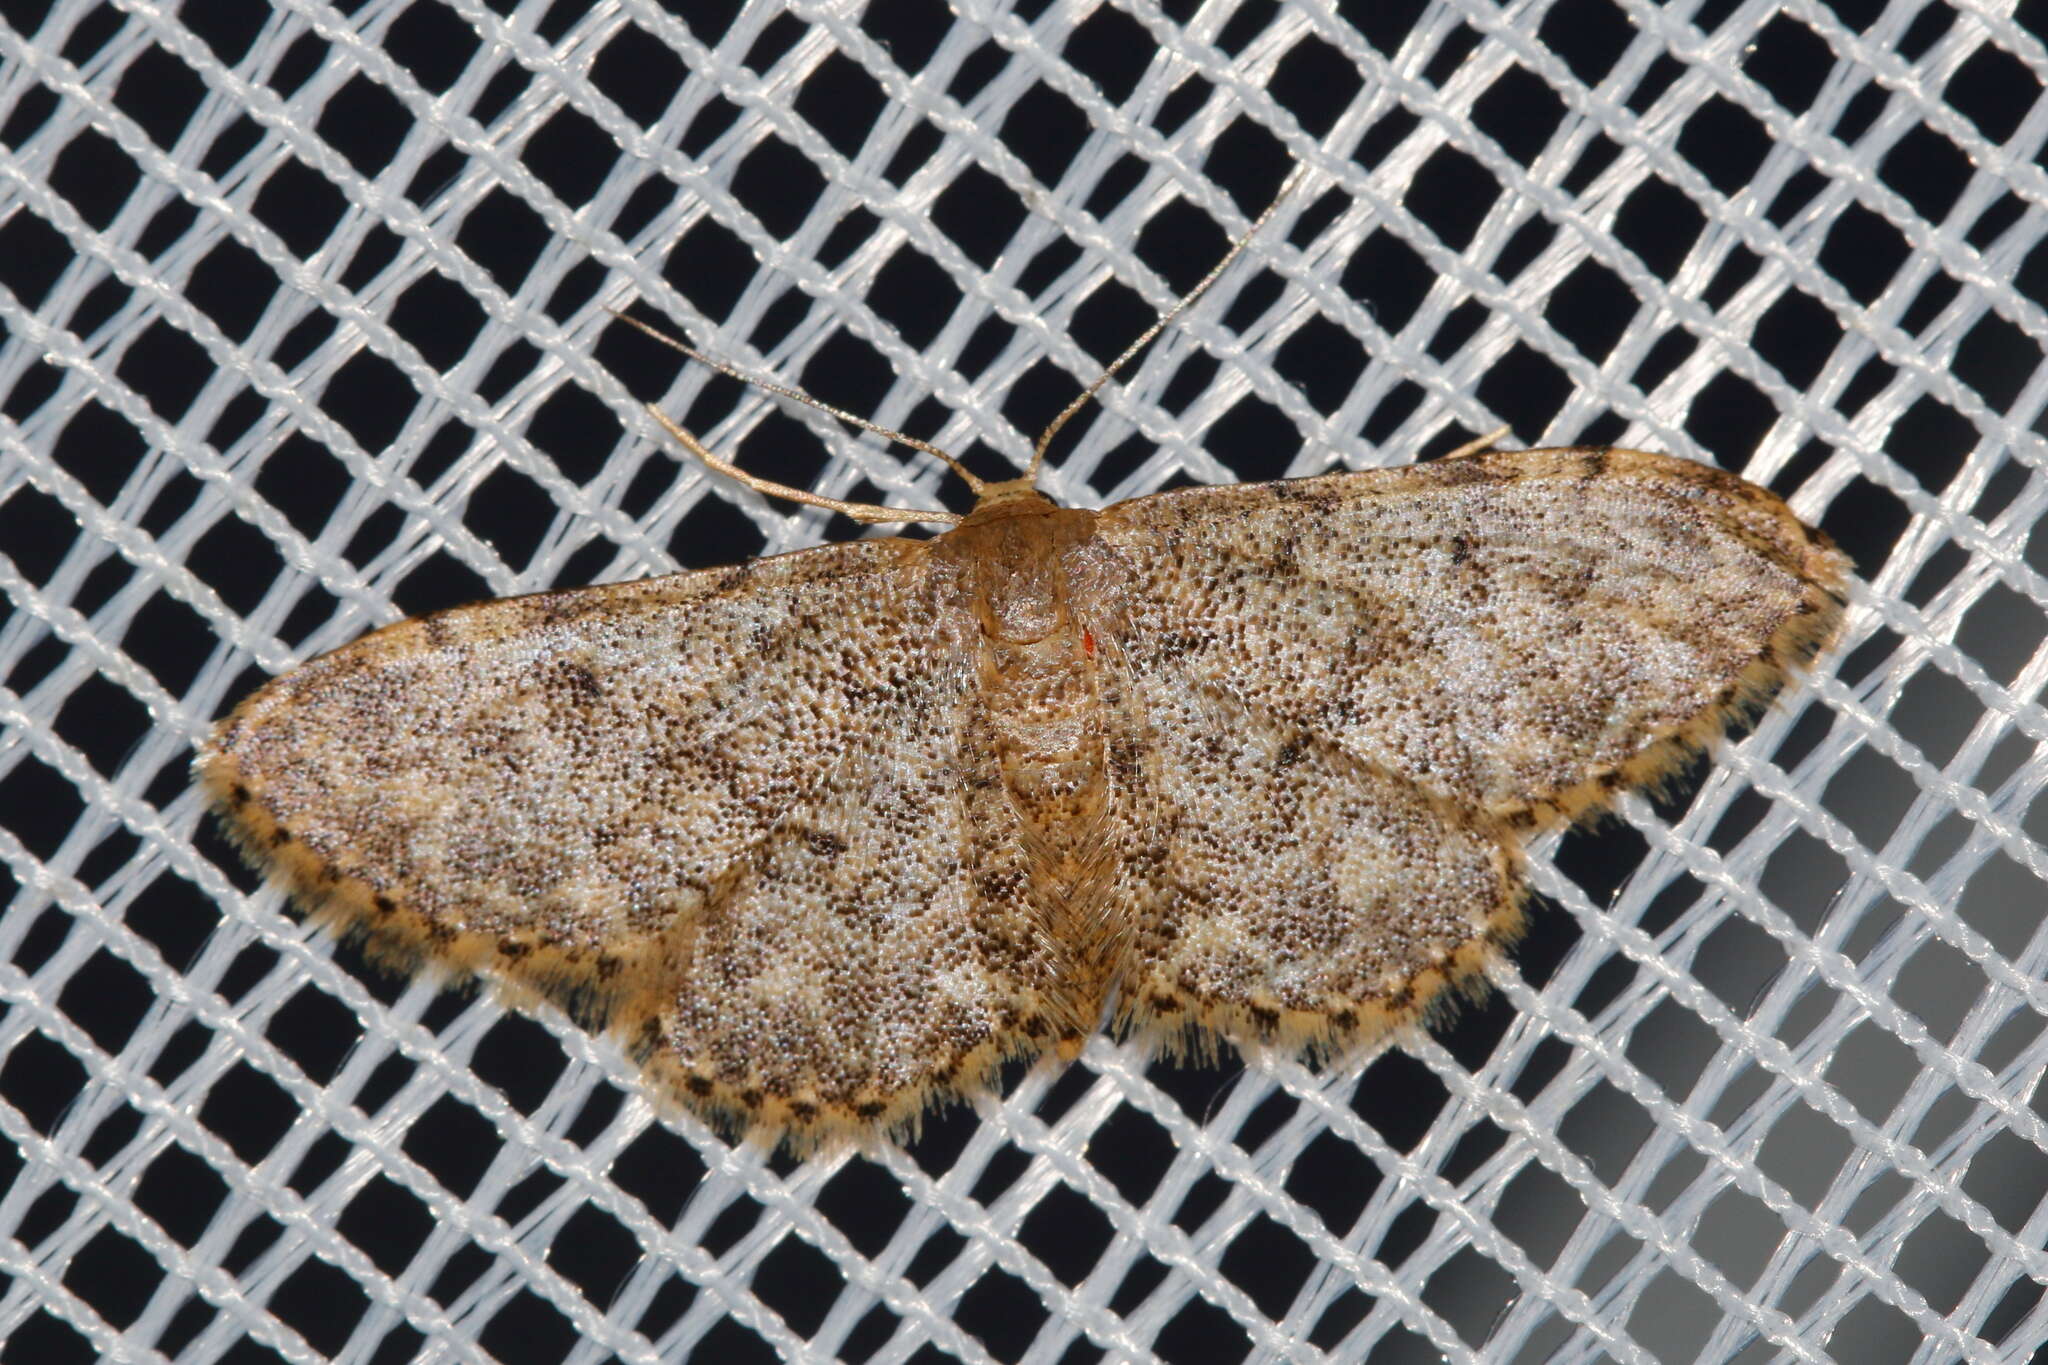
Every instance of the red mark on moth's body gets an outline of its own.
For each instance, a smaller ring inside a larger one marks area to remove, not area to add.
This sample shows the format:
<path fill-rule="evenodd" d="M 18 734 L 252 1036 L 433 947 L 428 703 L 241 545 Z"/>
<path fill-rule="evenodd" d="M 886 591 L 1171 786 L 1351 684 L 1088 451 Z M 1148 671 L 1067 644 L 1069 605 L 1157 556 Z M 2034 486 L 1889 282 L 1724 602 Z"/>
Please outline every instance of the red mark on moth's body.
<path fill-rule="evenodd" d="M 1095 638 L 1091 630 L 1084 628 L 1082 642 L 1085 654 L 1090 658 L 1094 657 L 1096 650 Z"/>

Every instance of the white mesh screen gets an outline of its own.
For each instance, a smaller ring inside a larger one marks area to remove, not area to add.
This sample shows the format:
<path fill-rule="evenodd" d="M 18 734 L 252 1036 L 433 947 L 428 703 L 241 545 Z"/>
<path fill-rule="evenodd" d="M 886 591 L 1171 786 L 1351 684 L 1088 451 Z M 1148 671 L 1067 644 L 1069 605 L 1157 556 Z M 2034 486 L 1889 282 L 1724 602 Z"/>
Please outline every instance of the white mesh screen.
<path fill-rule="evenodd" d="M 1 1127 L 15 1152 L 0 1199 L 0 1361 L 121 1359 L 876 1360 L 2024 1360 L 2048 1335 L 2047 987 L 2043 505 L 2048 206 L 2040 8 L 1589 0 L 1495 4 L 1039 3 L 550 4 L 9 1 L 0 30 L 0 623 Z M 1164 486 L 1411 461 L 1507 421 L 1520 444 L 1596 442 L 1672 450 L 1745 471 L 1838 537 L 1863 574 L 1847 640 L 1814 680 L 1674 798 L 1540 848 L 1536 928 L 1484 1005 L 1345 1071 L 1156 1066 L 1100 1038 L 1063 1076 L 1017 1076 L 1004 1103 L 943 1113 L 904 1150 L 802 1164 L 729 1147 L 691 1119 L 655 1116 L 615 1048 L 476 996 L 393 981 L 295 923 L 228 853 L 185 784 L 192 739 L 260 678 L 402 615 L 473 598 L 707 565 L 856 532 L 710 479 L 657 437 L 644 398 L 764 476 L 868 500 L 966 502 L 937 468 L 689 367 L 608 316 L 616 305 L 1002 474 L 1073 391 L 1219 256 L 1297 163 L 1306 178 L 1244 262 L 1061 443 L 1049 490 L 1088 506 Z"/>

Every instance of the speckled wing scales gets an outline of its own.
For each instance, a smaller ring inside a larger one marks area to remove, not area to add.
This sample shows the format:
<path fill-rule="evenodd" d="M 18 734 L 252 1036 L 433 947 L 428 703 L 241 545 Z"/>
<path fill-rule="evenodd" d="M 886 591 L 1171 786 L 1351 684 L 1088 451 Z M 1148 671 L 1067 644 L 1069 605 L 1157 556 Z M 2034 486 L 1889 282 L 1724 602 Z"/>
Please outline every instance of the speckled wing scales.
<path fill-rule="evenodd" d="M 1481 850 L 1602 807 L 1622 788 L 1659 781 L 1827 643 L 1839 620 L 1847 561 L 1767 491 L 1694 462 L 1615 449 L 1491 452 L 1424 465 L 1280 483 L 1177 490 L 1107 508 L 1097 530 L 1132 569 L 1124 653 L 1156 748 L 1181 751 L 1152 770 L 1153 795 L 1180 810 L 1173 841 L 1204 845 L 1218 818 L 1237 821 L 1247 890 L 1270 884 L 1280 893 L 1257 915 L 1172 864 L 1147 892 L 1141 951 L 1126 980 L 1126 1013 L 1139 1027 L 1180 1033 L 1191 1016 L 1240 1038 L 1316 1043 L 1359 1024 L 1410 1013 L 1479 959 L 1470 947 L 1443 952 L 1458 917 L 1497 939 L 1517 928 L 1516 891 L 1484 892 L 1448 920 L 1435 906 L 1448 874 L 1434 863 L 1388 864 L 1398 886 L 1417 890 L 1409 911 L 1385 888 L 1371 907 L 1334 875 L 1319 885 L 1313 868 L 1338 864 L 1375 825 L 1406 831 L 1437 823 L 1449 861 L 1479 864 Z M 1420 975 L 1407 987 L 1370 983 L 1354 1007 L 1271 1018 L 1310 1002 L 1279 989 L 1293 946 L 1320 934 L 1339 961 L 1387 933 L 1422 945 Z M 1241 965 L 1268 955 L 1265 973 L 1189 970 L 1188 938 L 1217 935 L 1230 919 Z M 1268 814 L 1330 802 L 1341 816 Z"/>
<path fill-rule="evenodd" d="M 968 904 L 954 743 L 966 680 L 957 643 L 935 638 L 924 543 L 883 539 L 823 547 L 727 569 L 479 604 L 391 626 L 275 680 L 238 707 L 201 754 L 199 773 L 235 836 L 315 913 L 396 965 L 476 971 L 620 1031 L 657 1077 L 696 1107 L 813 1136 L 911 1118 L 934 1094 L 972 1089 L 1039 1006 L 1019 994 L 1033 978 L 1013 957 L 1025 930 Z"/>

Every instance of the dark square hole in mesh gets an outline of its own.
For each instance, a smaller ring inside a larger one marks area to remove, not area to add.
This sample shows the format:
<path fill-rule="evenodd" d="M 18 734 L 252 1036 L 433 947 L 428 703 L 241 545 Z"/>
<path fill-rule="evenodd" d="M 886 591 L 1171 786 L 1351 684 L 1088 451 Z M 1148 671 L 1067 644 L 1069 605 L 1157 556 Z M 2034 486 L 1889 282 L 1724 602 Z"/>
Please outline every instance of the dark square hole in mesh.
<path fill-rule="evenodd" d="M 669 551 L 687 568 L 709 567 L 733 563 L 759 554 L 765 546 L 765 539 L 753 521 L 716 488 L 707 486 L 677 525 L 669 544 Z"/>
<path fill-rule="evenodd" d="M 841 1288 L 844 1277 L 829 1257 L 792 1234 L 786 1234 L 762 1259 L 750 1282 L 753 1292 L 798 1335 L 808 1339 L 818 1331 Z"/>
<path fill-rule="evenodd" d="M 1536 37 L 1550 51 L 1563 60 L 1577 79 L 1589 86 L 1597 85 L 1620 59 L 1636 36 L 1636 28 L 1624 9 L 1605 0 L 1565 0 L 1545 10 Z"/>
<path fill-rule="evenodd" d="M 1947 274 L 1938 274 L 1920 286 L 1919 291 L 1898 319 L 1898 328 L 1903 332 L 1923 332 L 1962 292 L 1962 282 Z"/>
<path fill-rule="evenodd" d="M 689 83 L 688 69 L 679 54 L 662 40 L 634 24 L 627 24 L 609 38 L 591 65 L 590 77 L 593 85 L 620 107 L 621 111 L 644 128 L 651 128 L 672 105 L 677 95 Z"/>
<path fill-rule="evenodd" d="M 1340 326 L 1319 315 L 1308 320 L 1285 341 L 1274 357 L 1275 368 L 1282 376 L 1301 389 L 1311 404 L 1325 415 L 1333 415 L 1349 397 L 1369 362 L 1367 349 Z"/>
<path fill-rule="evenodd" d="M 841 1232 L 861 1255 L 872 1258 L 881 1254 L 909 1209 L 909 1202 L 901 1183 L 882 1166 L 868 1161 L 852 1161 L 843 1166 L 817 1194 L 813 1204 Z"/>
<path fill-rule="evenodd" d="M 886 93 L 860 63 L 837 51 L 820 63 L 804 82 L 795 99 L 795 111 L 845 157 L 856 157 L 887 103 Z"/>
<path fill-rule="evenodd" d="M 1525 168 L 1532 164 L 1550 142 L 1564 116 L 1565 105 L 1546 80 L 1519 66 L 1513 66 L 1499 74 L 1473 104 L 1472 118 L 1475 125 Z"/>
<path fill-rule="evenodd" d="M 37 1309 L 11 1331 L 0 1345 L 0 1362 L 11 1365 L 90 1365 L 103 1359 L 89 1340 L 67 1324 L 41 1309 Z"/>
<path fill-rule="evenodd" d="M 58 1007 L 105 1051 L 117 1054 L 124 1046 L 156 997 L 149 980 L 127 963 L 101 948 L 70 976 L 58 997 Z"/>
<path fill-rule="evenodd" d="M 505 189 L 494 188 L 466 214 L 456 234 L 456 246 L 488 272 L 499 288 L 509 293 L 517 291 L 552 237 L 552 231 L 531 205 Z"/>
<path fill-rule="evenodd" d="M 1553 292 L 1544 317 L 1587 358 L 1597 362 L 1605 359 L 1621 340 L 1640 306 L 1633 290 L 1618 275 L 1597 261 L 1581 261 Z"/>
<path fill-rule="evenodd" d="M 1968 157 L 1941 135 L 1923 125 L 1915 127 L 1897 141 L 1879 164 L 1879 175 L 1884 182 L 1908 200 L 1929 223 L 1938 223 L 1948 214 L 1966 186 L 1973 171 Z"/>
<path fill-rule="evenodd" d="M 415 1194 L 380 1174 L 372 1177 L 341 1212 L 336 1224 L 337 1231 L 362 1251 L 384 1274 L 396 1276 L 406 1268 L 437 1226 L 435 1215 Z"/>
<path fill-rule="evenodd" d="M 126 908 L 123 921 L 129 929 L 150 941 L 173 969 L 187 966 L 222 918 L 216 902 L 183 878 L 166 870 L 158 874 Z"/>
<path fill-rule="evenodd" d="M 548 1262 L 600 1310 L 608 1308 L 641 1258 L 641 1249 L 635 1238 L 611 1215 L 587 1203 L 569 1217 L 549 1248 Z"/>
<path fill-rule="evenodd" d="M 216 522 L 193 545 L 186 555 L 185 566 L 219 594 L 225 605 L 243 616 L 256 609 L 285 567 L 275 547 L 261 530 L 238 518 L 228 517 Z"/>
<path fill-rule="evenodd" d="M 301 1334 L 314 1349 L 331 1360 L 347 1342 L 351 1332 L 370 1304 L 366 1293 L 345 1272 L 318 1259 L 306 1258 L 270 1295 L 267 1306 L 284 1323 Z"/>
<path fill-rule="evenodd" d="M 207 315 L 229 338 L 245 342 L 280 287 L 277 276 L 251 249 L 231 239 L 216 243 L 194 268 L 185 289 L 187 299 Z"/>
<path fill-rule="evenodd" d="M 781 140 L 769 137 L 748 153 L 733 175 L 732 192 L 771 235 L 787 242 L 803 225 L 826 188 L 823 175 L 801 152 Z"/>
<path fill-rule="evenodd" d="M 65 1271 L 62 1284 L 98 1312 L 113 1328 L 126 1328 L 139 1317 L 165 1273 L 152 1255 L 109 1226 L 100 1230 L 81 1248 Z"/>
<path fill-rule="evenodd" d="M 557 1361 L 567 1359 L 577 1343 L 579 1335 L 575 1327 L 558 1309 L 530 1290 L 521 1290 L 493 1316 L 480 1334 L 479 1343 L 494 1359 L 501 1361 Z"/>
<path fill-rule="evenodd" d="M 2001 48 L 1988 44 L 1980 45 L 1950 79 L 1943 92 L 1948 103 L 1971 120 L 1986 139 L 2000 144 L 2012 137 L 2028 112 L 2041 97 L 2042 83 L 2026 64 Z"/>
<path fill-rule="evenodd" d="M 1009 186 L 992 174 L 974 165 L 962 170 L 935 201 L 930 212 L 934 225 L 957 245 L 970 260 L 986 271 L 994 266 L 1027 216 L 1023 205 Z M 892 266 L 906 254 L 901 249 L 892 260 Z M 912 344 L 927 345 L 929 339 Z"/>
<path fill-rule="evenodd" d="M 115 105 L 137 122 L 160 149 L 171 150 L 208 92 L 205 81 L 181 60 L 159 46 L 151 45 L 137 54 L 122 73 L 113 98 Z"/>
<path fill-rule="evenodd" d="M 898 247 L 878 272 L 868 295 L 868 303 L 894 329 L 905 344 L 920 351 L 931 344 L 961 301 L 961 292 L 943 268 L 906 242 Z M 815 361 L 807 368 L 814 373 L 821 369 Z"/>
<path fill-rule="evenodd" d="M 277 343 L 271 357 L 274 364 L 281 370 L 290 371 L 301 365 L 334 334 L 338 327 L 337 319 L 323 311 L 308 313 L 292 324 Z"/>
<path fill-rule="evenodd" d="M 1173 1140 L 1154 1118 L 1128 1105 L 1120 1105 L 1097 1129 L 1087 1148 L 1087 1160 L 1117 1188 L 1119 1195 L 1136 1206 L 1146 1202 L 1171 1164 L 1175 1149 Z"/>
<path fill-rule="evenodd" d="M 174 422 L 191 408 L 202 387 L 215 376 L 215 364 L 203 346 L 163 320 L 146 325 L 115 366 L 115 376 L 138 393 L 154 412 L 168 422 Z"/>
<path fill-rule="evenodd" d="M 58 737 L 79 749 L 96 770 L 107 776 L 113 776 L 136 745 L 154 728 L 146 707 L 129 692 L 96 673 L 82 680 L 59 710 L 54 727 Z"/>
<path fill-rule="evenodd" d="M 1830 535 L 1866 579 L 1876 576 L 1911 519 L 1906 506 L 1890 491 L 1860 477 L 1851 481 L 1829 504 L 1821 519 L 1820 527 Z"/>
<path fill-rule="evenodd" d="M 39 411 L 55 396 L 63 381 L 63 370 L 48 361 L 32 361 L 22 366 L 18 373 L 17 380 L 0 403 L 0 411 L 15 421 L 24 421 Z M 4 255 L 5 243 L 0 241 L 0 255 Z"/>
<path fill-rule="evenodd" d="M 1432 1275 L 1422 1291 L 1422 1300 L 1443 1317 L 1467 1343 L 1484 1344 L 1499 1313 L 1510 1303 L 1517 1289 L 1513 1279 L 1505 1269 L 1469 1247 L 1452 1254 Z"/>
<path fill-rule="evenodd" d="M 1041 82 L 1031 87 L 1005 111 L 999 136 L 1040 182 L 1049 185 L 1058 183 L 1092 131 L 1086 115 L 1068 98 Z"/>
<path fill-rule="evenodd" d="M 1312 1139 L 1295 1158 L 1284 1185 L 1287 1193 L 1314 1212 L 1334 1236 L 1346 1236 L 1381 1180 L 1379 1168 L 1354 1145 L 1325 1130 Z"/>
<path fill-rule="evenodd" d="M 1519 341 L 1484 374 L 1476 390 L 1481 403 L 1519 431 L 1535 433 L 1547 431 L 1573 390 L 1571 379 L 1545 354 Z"/>
<path fill-rule="evenodd" d="M 1476 300 L 1469 299 L 1451 308 L 1443 317 L 1443 321 L 1427 340 L 1426 351 L 1433 359 L 1446 362 L 1456 355 L 1475 335 L 1490 315 L 1489 309 Z"/>
<path fill-rule="evenodd" d="M 1275 69 L 1267 91 L 1294 115 L 1311 137 L 1320 138 L 1326 135 L 1345 111 L 1353 107 L 1365 82 L 1357 65 L 1334 46 L 1316 37 L 1307 37 L 1294 44 Z M 1247 7 L 1238 17 L 1259 17 L 1258 7 Z"/>
<path fill-rule="evenodd" d="M 317 135 L 344 157 L 360 176 L 375 177 L 391 162 L 413 122 L 404 104 L 391 92 L 367 76 L 359 74 L 350 78 L 325 99 L 315 123 Z"/>
<path fill-rule="evenodd" d="M 1993 679 L 2013 686 L 2048 632 L 2040 606 L 2029 596 L 1999 583 L 1988 588 L 1966 613 L 1955 638 L 1955 644 L 1980 663 Z"/>
<path fill-rule="evenodd" d="M 276 1083 L 245 1062 L 238 1062 L 213 1083 L 200 1109 L 199 1121 L 229 1145 L 244 1162 L 253 1165 L 263 1160 L 290 1129 L 301 1113 L 298 1103 Z"/>
<path fill-rule="evenodd" d="M 147 444 L 142 436 L 126 418 L 96 403 L 88 403 L 66 422 L 51 453 L 59 465 L 79 480 L 92 498 L 104 506 L 113 502 L 134 472 Z M 69 512 L 57 514 L 69 520 Z"/>
<path fill-rule="evenodd" d="M 522 471 L 501 463 L 475 488 L 464 511 L 463 522 L 492 547 L 514 570 L 527 568 L 555 519 L 554 499 Z"/>
<path fill-rule="evenodd" d="M 1256 396 L 1246 395 L 1204 433 L 1203 443 L 1215 456 L 1235 468 L 1243 460 L 1277 450 L 1293 450 L 1301 445 L 1301 434 L 1281 411 Z"/>
<path fill-rule="evenodd" d="M 1614 235 L 1621 244 L 1637 255 L 1654 274 L 1667 281 L 1672 279 L 1705 225 L 1704 214 L 1688 195 L 1660 179 L 1651 178 L 1634 188 L 1616 218 Z"/>
<path fill-rule="evenodd" d="M 410 379 L 390 361 L 368 352 L 358 352 L 336 368 L 319 400 L 321 409 L 335 419 L 367 452 L 380 452 L 393 442 L 420 399 Z"/>
<path fill-rule="evenodd" d="M 1247 1359 L 1251 1356 L 1253 1343 L 1245 1328 L 1234 1320 L 1224 1309 L 1201 1298 L 1191 1298 L 1160 1331 L 1152 1346 L 1160 1358 L 1172 1365 L 1205 1365 L 1209 1362 Z"/>
<path fill-rule="evenodd" d="M 1552 1265 L 1571 1237 L 1586 1209 L 1585 1200 L 1559 1176 L 1532 1160 L 1511 1177 L 1503 1191 L 1495 1222 L 1503 1234 L 1520 1246 L 1536 1265 L 1546 1267 Z"/>
<path fill-rule="evenodd" d="M 1426 1065 L 1404 1052 L 1391 1051 L 1381 1054 L 1368 1067 L 1353 1096 L 1353 1110 L 1370 1125 L 1397 1151 L 1411 1152 L 1449 1096 L 1444 1084 Z"/>
<path fill-rule="evenodd" d="M 666 258 L 663 277 L 708 318 L 722 319 L 731 312 L 757 268 L 751 251 L 738 236 L 706 216 L 687 231 Z"/>
<path fill-rule="evenodd" d="M 112 140 L 93 130 L 80 130 L 57 155 L 49 171 L 48 186 L 64 197 L 93 228 L 105 230 L 128 199 L 140 177 L 135 163 Z"/>
<path fill-rule="evenodd" d="M 70 780 L 32 756 L 20 758 L 13 770 L 0 777 L 0 811 L 5 811 L 5 827 L 20 839 L 33 855 L 44 860 L 52 857 L 85 808 Z"/>
<path fill-rule="evenodd" d="M 1775 404 L 1751 382 L 1731 372 L 1722 371 L 1704 386 L 1687 414 L 1686 429 L 1707 451 L 1715 453 L 1724 465 L 1738 465 L 1748 452 L 1755 450 L 1778 417 Z"/>
<path fill-rule="evenodd" d="M 862 1316 L 845 1337 L 839 1349 L 839 1358 L 849 1362 L 862 1362 L 870 1359 L 894 1336 L 900 1319 L 885 1305 L 878 1305 Z"/>
<path fill-rule="evenodd" d="M 264 1036 L 291 1058 L 315 1081 L 323 1085 L 334 1078 L 362 1035 L 361 1023 L 353 1011 L 314 986 L 303 987 L 273 1014 Z"/>
<path fill-rule="evenodd" d="M 520 159 L 570 208 L 578 208 L 590 200 L 622 153 L 616 141 L 585 114 L 567 107 L 558 110 L 526 141 Z"/>
<path fill-rule="evenodd" d="M 482 309 L 465 289 L 435 272 L 414 280 L 392 306 L 389 321 L 396 332 L 418 350 L 428 365 L 446 373 L 468 355 L 486 319 Z"/>
<path fill-rule="evenodd" d="M 1050 1314 L 1038 1295 L 1020 1280 L 1001 1268 L 992 1267 L 961 1297 L 955 1309 L 955 1322 L 982 1343 L 992 1356 L 1001 1361 L 1018 1360 Z"/>
<path fill-rule="evenodd" d="M 1830 308 L 1804 293 L 1791 289 L 1774 301 L 1766 310 L 1751 336 L 1759 355 L 1776 369 L 1790 386 L 1801 391 L 1810 389 L 1843 337 L 1844 327 Z"/>
<path fill-rule="evenodd" d="M 1108 1217 L 1088 1198 L 1062 1182 L 1051 1187 L 1025 1217 L 1018 1229 L 1018 1240 L 1062 1283 L 1071 1288 L 1082 1284 L 1117 1235 Z"/>
<path fill-rule="evenodd" d="M 1218 1264 L 1223 1274 L 1252 1298 L 1262 1314 L 1277 1321 L 1284 1315 L 1317 1266 L 1318 1256 L 1294 1233 L 1263 1213 L 1254 1217 L 1232 1241 Z"/>
<path fill-rule="evenodd" d="M 466 1243 L 447 1258 L 428 1289 L 428 1296 L 444 1306 L 452 1303 L 470 1289 L 473 1284 L 499 1262 L 497 1257 L 472 1243 Z"/>
<path fill-rule="evenodd" d="M 1113 104 L 1120 104 L 1128 98 L 1153 57 L 1156 43 L 1140 24 L 1129 15 L 1110 8 L 1098 8 L 1068 35 L 1063 54 L 1067 62 L 1094 84 L 1101 96 Z"/>
<path fill-rule="evenodd" d="M 406 1154 L 430 1173 L 448 1191 L 464 1199 L 473 1192 L 495 1156 L 502 1140 L 493 1124 L 459 1101 L 443 1096 L 411 1123 L 402 1147 Z"/>
<path fill-rule="evenodd" d="M 433 5 L 418 4 L 407 7 L 391 24 L 382 37 L 385 50 L 426 90 L 434 94 L 445 93 L 458 79 L 483 42 L 478 32 L 449 11 Z"/>
<path fill-rule="evenodd" d="M 1742 63 L 1745 73 L 1766 90 L 1787 111 L 1797 115 L 1811 107 L 1835 62 L 1829 44 L 1798 20 L 1781 15 L 1767 22 L 1748 46 Z"/>
<path fill-rule="evenodd" d="M 257 468 L 254 486 L 259 496 L 284 515 L 295 530 L 309 539 L 317 538 L 354 481 L 348 469 L 325 447 L 305 435 L 295 434 Z"/>
<path fill-rule="evenodd" d="M 1756 175 L 1773 144 L 1770 135 L 1752 113 L 1723 97 L 1712 96 L 1692 112 L 1679 132 L 1677 147 L 1681 155 L 1702 173 L 1714 188 L 1724 195 L 1734 195 L 1747 186 Z"/>
<path fill-rule="evenodd" d="M 348 206 L 345 197 L 328 179 L 294 158 L 273 166 L 250 208 L 257 219 L 277 234 L 292 253 L 304 260 L 319 250 L 339 223 Z"/>
<path fill-rule="evenodd" d="M 1637 1102 L 1606 1081 L 1600 1081 L 1574 1104 L 1557 1126 L 1558 1139 L 1582 1158 L 1601 1180 L 1611 1184 L 1621 1176 L 1654 1127 L 1650 1117 Z"/>
<path fill-rule="evenodd" d="M 2024 387 L 2042 367 L 2043 353 L 2040 345 L 2007 319 L 1991 313 L 1974 324 L 1959 346 L 1952 368 L 1957 377 L 1976 390 L 1995 411 L 2008 411 L 2016 404 Z"/>
<path fill-rule="evenodd" d="M 1501 191 L 1491 172 L 1463 152 L 1446 146 L 1438 148 L 1417 171 L 1402 195 L 1405 206 L 1450 249 L 1461 250 L 1468 246 Z"/>
<path fill-rule="evenodd" d="M 1924 1335 L 1911 1318 L 1873 1295 L 1859 1298 L 1841 1318 L 1827 1339 L 1831 1358 L 1839 1360 L 1877 1361 L 1899 1359 L 1901 1343 L 1919 1343 Z"/>

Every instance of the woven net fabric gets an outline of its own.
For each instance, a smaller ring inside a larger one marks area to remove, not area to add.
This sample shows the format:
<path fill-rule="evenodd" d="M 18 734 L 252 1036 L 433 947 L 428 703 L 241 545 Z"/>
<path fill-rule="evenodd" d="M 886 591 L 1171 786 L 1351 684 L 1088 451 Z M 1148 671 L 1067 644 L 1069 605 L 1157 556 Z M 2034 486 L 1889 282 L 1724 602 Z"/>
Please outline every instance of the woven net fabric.
<path fill-rule="evenodd" d="M 14 0 L 0 17 L 0 853 L 8 882 L 0 932 L 0 1361 L 493 1359 L 2026 1361 L 2048 1337 L 2048 897 L 2043 403 L 2048 403 L 2048 54 L 2039 7 L 1568 0 L 1438 3 L 647 3 L 275 0 L 270 6 Z M 871 502 L 965 505 L 943 469 L 685 363 L 614 319 L 616 307 L 1003 475 L 1055 411 L 1220 255 L 1297 167 L 1301 179 L 1243 260 L 1061 440 L 1047 488 L 1090 506 L 1166 486 L 1409 462 L 1507 422 L 1518 444 L 1621 444 L 1706 458 L 1773 487 L 1844 545 L 1861 573 L 1845 642 L 1809 683 L 1672 795 L 1538 847 L 1536 927 L 1483 1002 L 1345 1068 L 1163 1066 L 1101 1037 L 1065 1072 L 1016 1072 L 1002 1100 L 940 1114 L 901 1148 L 797 1163 L 652 1109 L 617 1047 L 480 995 L 391 979 L 297 923 L 224 847 L 187 784 L 193 739 L 258 680 L 397 617 L 481 597 L 715 564 L 858 532 L 712 478 L 659 439 L 646 400 L 763 477 Z"/>

